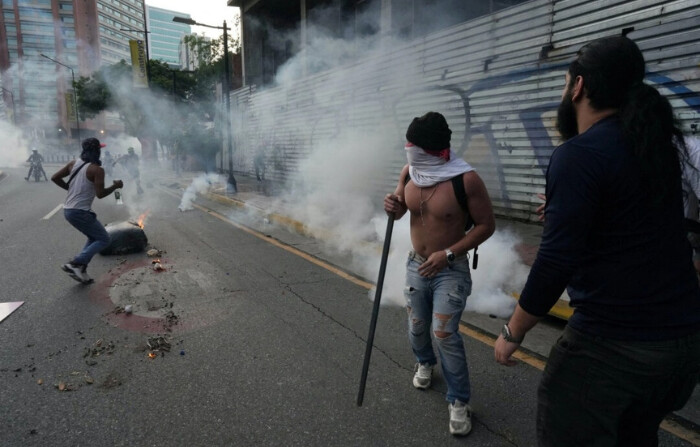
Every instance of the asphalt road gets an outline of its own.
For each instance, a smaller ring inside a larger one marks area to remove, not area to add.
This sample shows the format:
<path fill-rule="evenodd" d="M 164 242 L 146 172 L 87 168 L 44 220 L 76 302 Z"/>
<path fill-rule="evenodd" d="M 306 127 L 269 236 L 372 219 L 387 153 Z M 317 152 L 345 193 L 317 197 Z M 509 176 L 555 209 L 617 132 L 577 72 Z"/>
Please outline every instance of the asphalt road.
<path fill-rule="evenodd" d="M 0 302 L 24 301 L 24 305 L 0 323 L 0 444 L 10 446 L 279 446 L 411 446 L 426 445 L 535 446 L 535 395 L 540 371 L 525 363 L 509 369 L 495 364 L 491 346 L 465 336 L 473 389 L 472 405 L 476 413 L 473 432 L 465 438 L 454 438 L 448 433 L 444 383 L 438 374 L 430 391 L 416 391 L 411 384 L 413 361 L 406 337 L 405 311 L 396 307 L 381 308 L 363 407 L 357 407 L 356 400 L 372 304 L 365 288 L 337 274 L 320 259 L 312 262 L 284 247 L 290 245 L 322 257 L 314 242 L 278 229 L 257 233 L 241 229 L 216 212 L 178 211 L 177 191 L 155 181 L 140 199 L 127 184 L 124 206 L 117 206 L 112 196 L 96 202 L 94 208 L 103 223 L 128 220 L 149 209 L 145 229 L 151 247 L 161 250 L 162 273 L 152 270 L 151 258 L 142 253 L 120 256 L 96 256 L 87 271 L 97 281 L 88 287 L 75 282 L 59 269 L 84 244 L 84 237 L 66 223 L 60 209 L 51 216 L 66 194 L 51 183 L 25 183 L 22 169 L 9 169 L 0 184 L 0 242 L 3 274 L 0 283 Z M 662 430 L 661 446 L 690 446 Z M 146 342 L 165 341 L 170 344 L 170 351 L 150 351 Z M 135 307 L 132 316 L 119 312 L 126 303 Z M 49 176 L 56 168 L 46 167 Z"/>

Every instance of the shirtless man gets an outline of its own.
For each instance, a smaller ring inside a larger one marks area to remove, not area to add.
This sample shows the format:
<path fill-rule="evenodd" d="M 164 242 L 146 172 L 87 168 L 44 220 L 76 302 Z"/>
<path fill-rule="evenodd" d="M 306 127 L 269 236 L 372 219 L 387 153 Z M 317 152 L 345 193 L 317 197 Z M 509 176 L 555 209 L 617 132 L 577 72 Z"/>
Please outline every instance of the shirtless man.
<path fill-rule="evenodd" d="M 397 187 L 393 194 L 387 194 L 384 200 L 384 210 L 398 220 L 410 210 L 410 232 L 413 249 L 409 254 L 405 293 L 408 315 L 409 340 L 417 360 L 413 384 L 418 389 L 430 388 L 433 367 L 437 362 L 428 325 L 432 329 L 440 356 L 443 375 L 448 387 L 447 399 L 450 416 L 449 429 L 452 435 L 466 435 L 471 431 L 470 382 L 463 342 L 457 328 L 472 286 L 467 253 L 490 237 L 495 229 L 495 221 L 489 196 L 484 184 L 472 167 L 450 150 L 451 132 L 443 115 L 431 111 L 424 116 L 414 119 L 408 129 L 406 151 L 409 164 L 402 169 Z M 459 203 L 451 179 L 456 176 L 461 178 L 467 198 L 467 213 Z M 465 228 L 472 226 L 471 230 L 465 233 Z"/>

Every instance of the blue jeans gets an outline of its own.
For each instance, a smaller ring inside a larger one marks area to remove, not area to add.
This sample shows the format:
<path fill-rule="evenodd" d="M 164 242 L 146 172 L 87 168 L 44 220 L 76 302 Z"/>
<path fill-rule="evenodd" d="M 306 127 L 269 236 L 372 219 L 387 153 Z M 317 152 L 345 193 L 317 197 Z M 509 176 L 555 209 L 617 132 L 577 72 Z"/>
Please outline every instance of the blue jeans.
<path fill-rule="evenodd" d="M 82 233 L 88 237 L 87 241 L 80 254 L 71 261 L 73 264 L 88 265 L 93 256 L 108 246 L 110 242 L 110 238 L 104 226 L 98 221 L 94 212 L 77 209 L 64 209 L 64 216 L 68 222 Z"/>
<path fill-rule="evenodd" d="M 539 447 L 627 447 L 658 447 L 657 431 L 665 415 L 684 407 L 697 384 L 700 371 L 700 332 L 672 340 L 653 342 L 619 341 L 589 335 L 567 327 L 552 349 L 538 391 L 537 434 Z"/>
<path fill-rule="evenodd" d="M 435 339 L 440 357 L 442 370 L 448 389 L 446 400 L 453 404 L 456 399 L 467 404 L 471 396 L 469 374 L 462 336 L 459 332 L 459 322 L 472 286 L 468 260 L 466 256 L 441 271 L 433 278 L 421 277 L 416 269 L 425 261 L 411 251 L 407 263 L 406 287 L 404 293 L 407 305 L 409 334 L 410 344 L 418 362 L 435 365 L 437 361 L 432 344 L 431 332 L 438 332 L 440 336 L 436 335 Z M 427 323 L 430 323 L 430 331 Z"/>

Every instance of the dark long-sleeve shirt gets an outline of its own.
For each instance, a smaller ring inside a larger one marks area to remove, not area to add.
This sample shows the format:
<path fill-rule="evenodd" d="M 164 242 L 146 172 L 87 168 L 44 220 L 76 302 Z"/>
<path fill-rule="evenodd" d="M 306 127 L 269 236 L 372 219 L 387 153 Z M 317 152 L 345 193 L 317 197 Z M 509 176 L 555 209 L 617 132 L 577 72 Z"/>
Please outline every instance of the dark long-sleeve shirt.
<path fill-rule="evenodd" d="M 541 244 L 520 300 L 520 306 L 529 313 L 539 316 L 545 315 L 567 287 L 574 313 L 568 322 L 572 327 L 586 333 L 619 340 L 660 340 L 674 338 L 700 330 L 700 289 L 691 258 L 691 252 L 682 223 L 683 213 L 680 175 L 668 198 L 658 207 L 652 205 L 635 157 L 624 142 L 618 116 L 612 116 L 598 122 L 582 134 L 564 143 L 553 152 L 547 172 L 545 222 Z"/>

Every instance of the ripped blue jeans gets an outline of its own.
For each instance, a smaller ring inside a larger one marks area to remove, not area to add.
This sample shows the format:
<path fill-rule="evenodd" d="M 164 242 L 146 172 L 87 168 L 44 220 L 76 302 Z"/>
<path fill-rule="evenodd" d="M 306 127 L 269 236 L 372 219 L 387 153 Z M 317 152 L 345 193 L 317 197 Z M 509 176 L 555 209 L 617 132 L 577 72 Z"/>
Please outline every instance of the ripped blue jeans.
<path fill-rule="evenodd" d="M 471 396 L 469 374 L 462 336 L 459 332 L 459 324 L 472 284 L 469 267 L 469 259 L 465 256 L 444 269 L 432 278 L 426 278 L 419 275 L 417 269 L 425 261 L 418 255 L 411 251 L 407 263 L 406 286 L 404 292 L 407 305 L 409 338 L 412 349 L 418 362 L 435 365 L 437 361 L 432 344 L 432 335 L 435 334 L 435 340 L 441 363 L 442 372 L 448 388 L 446 399 L 451 403 L 457 400 L 468 404 Z"/>

